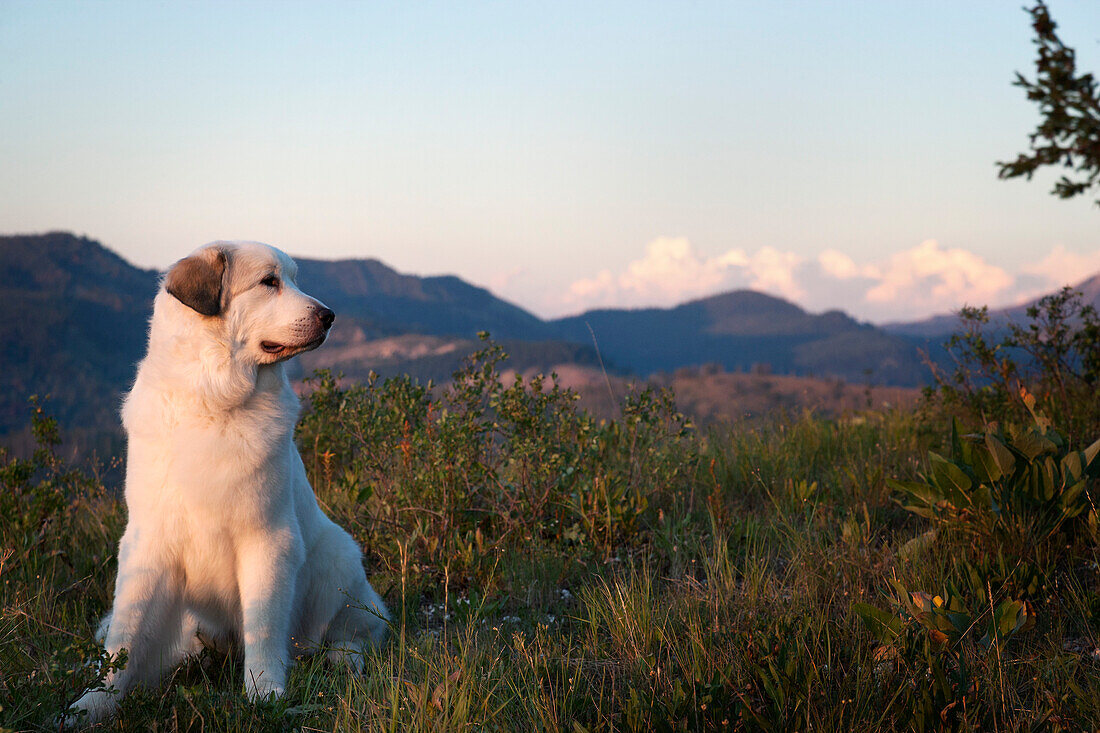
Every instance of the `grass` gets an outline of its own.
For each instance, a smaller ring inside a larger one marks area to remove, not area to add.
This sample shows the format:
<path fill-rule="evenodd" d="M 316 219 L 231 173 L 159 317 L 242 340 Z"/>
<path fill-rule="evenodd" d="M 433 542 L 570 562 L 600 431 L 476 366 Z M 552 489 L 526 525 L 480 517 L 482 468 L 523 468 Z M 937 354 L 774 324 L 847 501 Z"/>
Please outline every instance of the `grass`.
<path fill-rule="evenodd" d="M 928 451 L 949 452 L 952 433 L 941 415 L 875 411 L 829 421 L 806 414 L 781 417 L 763 428 L 697 431 L 658 393 L 632 395 L 620 420 L 602 422 L 576 410 L 572 395 L 539 383 L 504 384 L 498 378 L 499 352 L 489 345 L 443 393 L 401 379 L 346 388 L 321 374 L 297 437 L 324 507 L 363 544 L 372 581 L 395 614 L 391 637 L 358 677 L 317 657 L 299 661 L 282 701 L 253 706 L 244 699 L 239 660 L 206 656 L 185 664 L 156 688 L 130 694 L 108 730 L 526 731 L 669 730 L 1083 730 L 1100 724 L 1098 557 L 1085 518 L 1050 535 L 1051 550 L 1023 573 L 1023 554 L 984 545 L 958 524 L 938 523 L 905 510 L 886 480 L 915 481 L 930 471 Z M 5 460 L 0 477 L 0 729 L 53 731 L 57 713 L 95 678 L 92 633 L 107 605 L 125 507 L 96 478 L 63 465 L 49 448 L 57 436 L 41 415 L 35 424 L 43 449 L 30 461 Z M 922 594 L 966 601 L 974 624 L 943 643 L 911 603 Z M 1026 600 L 1033 625 L 979 643 L 997 602 Z M 865 606 L 877 609 L 883 622 L 869 621 Z"/>

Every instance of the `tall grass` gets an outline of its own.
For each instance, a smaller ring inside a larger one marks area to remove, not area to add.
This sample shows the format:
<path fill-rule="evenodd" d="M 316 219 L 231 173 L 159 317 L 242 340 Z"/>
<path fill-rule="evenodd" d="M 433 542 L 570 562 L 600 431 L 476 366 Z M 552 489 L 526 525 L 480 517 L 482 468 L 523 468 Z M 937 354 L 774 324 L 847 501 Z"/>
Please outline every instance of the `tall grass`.
<path fill-rule="evenodd" d="M 1086 513 L 1060 524 L 1048 537 L 1060 551 L 1021 556 L 904 509 L 887 479 L 919 483 L 933 474 L 928 452 L 950 453 L 952 434 L 940 417 L 897 412 L 854 415 L 838 421 L 793 414 L 760 429 L 699 432 L 676 410 L 670 395 L 643 391 L 629 396 L 621 420 L 599 421 L 575 409 L 575 396 L 542 380 L 514 383 L 500 379 L 501 351 L 488 343 L 445 390 L 400 379 L 345 387 L 328 374 L 317 375 L 298 439 L 320 501 L 362 543 L 373 582 L 395 614 L 391 637 L 359 676 L 317 657 L 299 660 L 281 702 L 252 706 L 241 693 L 240 660 L 205 655 L 179 668 L 157 688 L 129 695 L 109 728 L 123 730 L 493 730 L 540 731 L 631 730 L 1081 730 L 1100 722 L 1097 563 Z M 93 478 L 56 460 L 52 424 L 39 414 L 35 422 L 42 448 L 31 461 L 3 460 L 0 515 L 0 728 L 54 730 L 55 715 L 97 674 L 93 629 L 107 606 L 124 507 Z M 975 625 L 944 641 L 934 633 L 940 606 L 922 612 L 923 596 L 965 600 Z M 1028 623 L 983 645 L 980 632 L 995 614 L 982 609 L 1008 600 L 1026 605 Z"/>

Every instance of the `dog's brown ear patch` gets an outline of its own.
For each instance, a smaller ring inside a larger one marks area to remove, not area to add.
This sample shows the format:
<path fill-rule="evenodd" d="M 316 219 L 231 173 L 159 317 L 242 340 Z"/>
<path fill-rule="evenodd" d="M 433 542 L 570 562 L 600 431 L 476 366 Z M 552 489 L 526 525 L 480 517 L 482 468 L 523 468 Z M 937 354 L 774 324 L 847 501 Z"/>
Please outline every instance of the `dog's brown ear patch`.
<path fill-rule="evenodd" d="M 227 255 L 222 249 L 209 249 L 177 262 L 168 272 L 165 281 L 166 291 L 181 302 L 201 314 L 208 316 L 218 315 L 221 311 L 223 277 L 227 268 Z"/>

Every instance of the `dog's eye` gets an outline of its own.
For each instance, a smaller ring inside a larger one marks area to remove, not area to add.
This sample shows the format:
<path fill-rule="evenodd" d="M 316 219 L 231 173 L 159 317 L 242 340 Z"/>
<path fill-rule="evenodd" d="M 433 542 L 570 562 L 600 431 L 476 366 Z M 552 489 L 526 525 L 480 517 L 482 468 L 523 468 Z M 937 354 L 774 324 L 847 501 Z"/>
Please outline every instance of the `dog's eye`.
<path fill-rule="evenodd" d="M 270 287 L 278 287 L 280 283 L 279 278 L 275 275 L 269 275 L 261 280 L 260 284 Z"/>

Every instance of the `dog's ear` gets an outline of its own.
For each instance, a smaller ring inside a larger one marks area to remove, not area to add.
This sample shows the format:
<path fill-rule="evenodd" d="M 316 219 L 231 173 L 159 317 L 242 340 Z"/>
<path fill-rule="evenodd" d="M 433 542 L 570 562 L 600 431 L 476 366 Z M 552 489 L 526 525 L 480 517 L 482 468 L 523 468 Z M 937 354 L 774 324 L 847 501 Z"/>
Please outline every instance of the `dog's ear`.
<path fill-rule="evenodd" d="M 216 248 L 210 248 L 177 262 L 168 272 L 165 279 L 165 287 L 167 292 L 189 307 L 203 315 L 210 316 L 218 315 L 221 311 L 224 277 L 228 263 L 226 251 Z"/>

